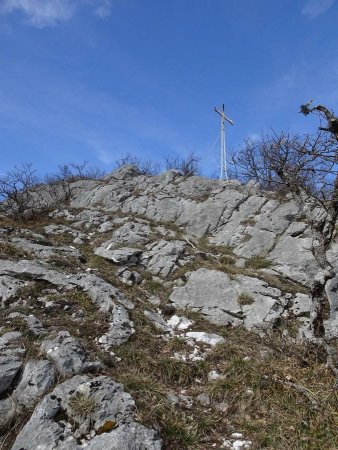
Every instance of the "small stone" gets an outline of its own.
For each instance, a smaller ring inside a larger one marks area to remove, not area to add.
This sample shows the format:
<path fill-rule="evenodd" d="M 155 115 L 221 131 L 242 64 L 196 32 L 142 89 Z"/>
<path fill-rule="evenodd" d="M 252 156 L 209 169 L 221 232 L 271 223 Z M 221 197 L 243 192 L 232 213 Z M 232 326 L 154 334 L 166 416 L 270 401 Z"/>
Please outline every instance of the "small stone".
<path fill-rule="evenodd" d="M 191 338 L 197 341 L 197 342 L 201 342 L 212 346 L 218 345 L 217 344 L 225 342 L 224 338 L 216 334 L 201 332 L 187 332 L 185 337 Z"/>
<path fill-rule="evenodd" d="M 188 329 L 194 322 L 183 316 L 182 317 L 175 315 L 173 315 L 168 321 L 167 319 L 167 324 L 174 329 L 176 329 L 180 331 Z"/>
<path fill-rule="evenodd" d="M 215 370 L 211 370 L 208 374 L 208 381 L 213 381 L 224 378 L 224 377 Z"/>

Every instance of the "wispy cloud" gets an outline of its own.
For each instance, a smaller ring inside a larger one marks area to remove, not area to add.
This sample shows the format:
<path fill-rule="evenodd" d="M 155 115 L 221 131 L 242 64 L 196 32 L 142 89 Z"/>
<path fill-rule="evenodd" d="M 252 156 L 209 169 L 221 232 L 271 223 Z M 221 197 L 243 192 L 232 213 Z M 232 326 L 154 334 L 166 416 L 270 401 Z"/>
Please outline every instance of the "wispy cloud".
<path fill-rule="evenodd" d="M 108 17 L 111 15 L 112 7 L 112 1 L 110 0 L 102 0 L 96 8 L 95 10 L 95 14 L 99 17 L 103 19 Z"/>
<path fill-rule="evenodd" d="M 23 12 L 27 18 L 29 23 L 32 25 L 40 28 L 57 24 L 57 23 L 69 20 L 72 16 L 76 7 L 73 2 L 69 0 L 5 0 L 0 10 L 1 14 L 9 14 L 15 12 Z"/>
<path fill-rule="evenodd" d="M 38 28 L 42 28 L 55 25 L 70 20 L 73 16 L 78 8 L 87 4 L 92 11 L 100 18 L 106 18 L 111 14 L 112 4 L 112 0 L 29 0 L 3 0 L 2 4 L 0 4 L 0 14 L 7 15 L 15 12 L 19 12 L 25 15 L 29 24 Z"/>
<path fill-rule="evenodd" d="M 335 1 L 336 0 L 308 0 L 304 6 L 301 11 L 301 14 L 305 16 L 309 19 L 313 19 L 320 15 L 324 13 L 330 8 L 332 7 Z"/>

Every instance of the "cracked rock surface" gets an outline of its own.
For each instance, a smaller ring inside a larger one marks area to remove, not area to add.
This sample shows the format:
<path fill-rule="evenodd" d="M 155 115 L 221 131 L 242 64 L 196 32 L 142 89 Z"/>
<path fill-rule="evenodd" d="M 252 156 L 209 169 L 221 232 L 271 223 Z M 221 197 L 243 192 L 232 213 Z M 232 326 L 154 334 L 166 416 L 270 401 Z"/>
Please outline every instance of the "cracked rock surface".
<path fill-rule="evenodd" d="M 155 432 L 134 422 L 135 404 L 130 395 L 124 391 L 122 386 L 109 378 L 103 376 L 90 379 L 85 376 L 76 376 L 59 385 L 38 404 L 30 419 L 19 434 L 13 446 L 13 450 L 19 450 L 23 448 L 30 450 L 36 450 L 36 448 L 57 449 L 83 449 L 83 441 L 87 444 L 86 448 L 93 449 L 99 449 L 108 448 L 116 450 L 125 449 L 140 449 L 158 450 L 162 449 L 161 440 L 156 437 Z"/>
<path fill-rule="evenodd" d="M 174 169 L 153 177 L 146 175 L 133 166 L 123 166 L 100 180 L 84 179 L 71 183 L 71 199 L 42 217 L 23 223 L 0 212 L 0 449 L 5 450 L 137 450 L 231 448 L 262 448 L 280 425 L 280 417 L 313 402 L 312 393 L 327 373 L 320 358 L 315 371 L 299 348 L 309 329 L 311 306 L 309 287 L 318 267 L 311 250 L 313 237 L 295 202 L 261 190 L 256 184 L 183 176 Z M 338 279 L 333 279 L 327 284 L 328 304 L 324 307 L 333 314 L 324 323 L 331 337 L 338 338 Z M 305 412 L 300 422 L 307 431 L 326 421 L 316 417 L 320 408 Z M 270 399 L 277 394 L 296 402 L 282 412 L 280 398 L 270 409 Z M 332 264 L 337 265 L 338 244 L 334 242 L 328 256 Z M 332 440 L 323 444 L 316 441 L 312 448 L 336 448 Z M 304 384 L 304 390 L 294 390 L 298 382 Z M 285 356 L 287 362 L 281 371 L 279 365 Z M 272 347 L 262 340 L 268 334 Z M 275 408 L 279 415 L 269 423 Z M 307 385 L 314 377 L 317 384 Z M 303 445 L 313 444 L 304 438 Z M 305 431 L 297 428 L 299 437 Z"/>

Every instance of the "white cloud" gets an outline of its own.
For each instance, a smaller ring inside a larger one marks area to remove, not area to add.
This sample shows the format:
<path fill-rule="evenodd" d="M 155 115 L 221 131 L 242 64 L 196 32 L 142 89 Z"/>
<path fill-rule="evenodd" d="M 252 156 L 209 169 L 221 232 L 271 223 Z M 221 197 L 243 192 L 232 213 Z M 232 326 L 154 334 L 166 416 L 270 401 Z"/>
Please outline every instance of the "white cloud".
<path fill-rule="evenodd" d="M 112 5 L 112 1 L 110 0 L 102 0 L 95 10 L 95 14 L 99 17 L 103 19 L 108 17 L 111 15 Z"/>
<path fill-rule="evenodd" d="M 110 16 L 112 7 L 112 0 L 0 0 L 0 14 L 6 15 L 16 12 L 23 13 L 26 17 L 29 24 L 38 28 L 42 28 L 55 25 L 59 23 L 64 22 L 71 19 L 78 7 L 89 5 L 90 10 L 96 15 L 103 19 Z"/>
<path fill-rule="evenodd" d="M 301 14 L 305 16 L 310 19 L 313 19 L 320 15 L 324 13 L 334 4 L 335 0 L 308 0 L 305 5 L 301 11 Z"/>
<path fill-rule="evenodd" d="M 60 22 L 68 20 L 72 17 L 75 8 L 74 3 L 70 0 L 4 0 L 3 4 L 0 8 L 0 12 L 3 14 L 9 14 L 17 11 L 24 13 L 27 17 L 30 24 L 39 28 L 54 25 Z"/>

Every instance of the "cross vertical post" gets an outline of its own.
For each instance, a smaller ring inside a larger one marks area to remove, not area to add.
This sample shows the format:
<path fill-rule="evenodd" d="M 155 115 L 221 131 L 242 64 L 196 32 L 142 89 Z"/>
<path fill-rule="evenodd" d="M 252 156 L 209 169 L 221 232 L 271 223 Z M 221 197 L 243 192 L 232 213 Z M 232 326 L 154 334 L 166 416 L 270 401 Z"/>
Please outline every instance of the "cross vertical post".
<path fill-rule="evenodd" d="M 215 107 L 215 112 L 217 112 L 221 117 L 221 162 L 220 179 L 223 179 L 228 180 L 227 163 L 226 145 L 225 136 L 225 121 L 226 121 L 232 125 L 234 125 L 234 122 L 225 115 L 224 110 L 224 105 L 223 103 L 222 110 L 220 110 Z"/>

